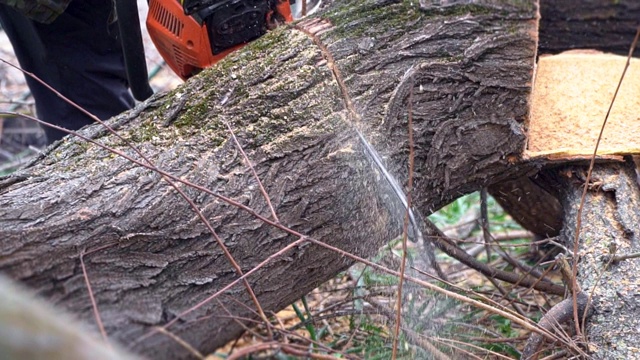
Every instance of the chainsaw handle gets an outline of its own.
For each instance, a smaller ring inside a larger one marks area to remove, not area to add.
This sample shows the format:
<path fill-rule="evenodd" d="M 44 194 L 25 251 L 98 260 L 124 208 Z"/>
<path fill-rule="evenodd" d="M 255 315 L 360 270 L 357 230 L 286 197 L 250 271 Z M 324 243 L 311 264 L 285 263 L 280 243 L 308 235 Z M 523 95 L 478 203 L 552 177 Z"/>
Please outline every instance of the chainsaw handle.
<path fill-rule="evenodd" d="M 118 26 L 123 52 L 126 71 L 129 84 L 132 94 L 136 100 L 143 101 L 150 97 L 153 93 L 148 80 L 148 75 L 138 13 L 137 0 L 115 0 Z"/>

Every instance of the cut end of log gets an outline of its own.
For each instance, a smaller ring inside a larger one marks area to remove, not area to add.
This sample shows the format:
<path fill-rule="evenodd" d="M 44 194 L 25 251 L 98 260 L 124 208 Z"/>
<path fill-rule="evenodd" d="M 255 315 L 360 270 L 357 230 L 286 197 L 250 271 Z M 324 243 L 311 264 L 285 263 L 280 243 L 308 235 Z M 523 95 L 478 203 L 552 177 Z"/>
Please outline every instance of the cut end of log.
<path fill-rule="evenodd" d="M 593 153 L 598 136 L 615 91 L 626 64 L 627 57 L 587 50 L 567 52 L 552 56 L 541 56 L 538 63 L 532 95 L 528 132 L 528 145 L 524 157 L 541 157 L 552 159 L 581 159 L 590 157 Z M 598 150 L 598 157 L 618 158 L 622 154 L 640 154 L 640 61 L 632 58 L 607 122 Z"/>

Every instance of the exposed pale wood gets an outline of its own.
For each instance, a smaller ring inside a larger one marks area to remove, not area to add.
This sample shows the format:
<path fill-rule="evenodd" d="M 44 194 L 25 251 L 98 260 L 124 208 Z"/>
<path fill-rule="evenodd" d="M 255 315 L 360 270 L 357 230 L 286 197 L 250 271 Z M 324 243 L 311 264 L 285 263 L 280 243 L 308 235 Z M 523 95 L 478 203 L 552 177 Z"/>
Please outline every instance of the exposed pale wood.
<path fill-rule="evenodd" d="M 627 57 L 590 51 L 578 51 L 574 50 L 557 55 L 540 57 L 537 66 L 532 96 L 528 132 L 528 144 L 525 156 L 536 157 L 536 156 L 569 158 L 573 156 L 583 157 L 591 155 L 620 78 L 627 62 Z M 640 82 L 634 80 L 640 77 L 640 60 L 632 59 L 626 73 L 626 81 L 622 82 L 600 143 L 598 151 L 600 155 L 640 154 L 640 116 L 637 111 L 640 106 Z"/>

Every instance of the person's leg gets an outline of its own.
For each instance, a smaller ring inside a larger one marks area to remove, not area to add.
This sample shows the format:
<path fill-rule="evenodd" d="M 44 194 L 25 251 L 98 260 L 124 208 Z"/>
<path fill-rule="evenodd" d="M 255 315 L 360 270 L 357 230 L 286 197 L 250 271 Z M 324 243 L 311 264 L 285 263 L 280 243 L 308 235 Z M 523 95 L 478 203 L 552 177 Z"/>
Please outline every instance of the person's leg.
<path fill-rule="evenodd" d="M 31 21 L 8 7 L 0 7 L 0 20 L 11 41 L 18 60 L 22 68 L 33 73 L 70 99 L 99 118 L 106 119 L 132 107 L 135 103 L 129 92 L 120 43 L 117 37 L 117 24 L 109 24 L 112 6 L 110 1 L 96 0 L 72 1 L 64 13 L 51 24 L 42 24 Z M 36 102 L 36 111 L 42 120 L 74 130 L 93 122 L 90 118 L 61 99 L 34 80 L 27 77 L 27 82 Z M 45 130 L 50 143 L 63 137 L 66 133 L 47 127 Z"/>
<path fill-rule="evenodd" d="M 33 23 L 26 17 L 7 6 L 0 4 L 0 22 L 12 45 L 20 66 L 25 70 L 33 73 L 45 82 L 53 85 L 54 81 L 50 77 L 57 72 L 44 62 L 44 56 L 45 50 L 37 34 Z M 57 112 L 62 112 L 59 108 L 61 104 L 52 93 L 30 77 L 25 76 L 26 81 L 33 96 L 36 101 L 36 110 L 39 115 L 41 112 L 40 107 L 52 110 L 44 113 L 50 114 Z M 40 116 L 44 121 L 58 123 L 49 117 Z M 51 130 L 45 127 L 44 130 L 48 137 Z"/>

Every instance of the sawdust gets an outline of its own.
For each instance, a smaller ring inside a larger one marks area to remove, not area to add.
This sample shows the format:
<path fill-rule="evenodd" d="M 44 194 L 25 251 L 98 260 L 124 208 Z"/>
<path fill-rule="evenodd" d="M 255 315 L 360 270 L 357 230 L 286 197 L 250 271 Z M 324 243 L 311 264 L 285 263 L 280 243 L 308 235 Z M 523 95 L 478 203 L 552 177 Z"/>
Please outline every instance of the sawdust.
<path fill-rule="evenodd" d="M 553 56 L 542 56 L 538 63 L 532 97 L 529 123 L 527 155 L 532 157 L 550 155 L 569 157 L 591 155 L 611 101 L 626 62 L 626 57 L 592 51 L 572 51 Z M 637 111 L 640 104 L 640 82 L 630 80 L 640 77 L 640 60 L 633 58 L 621 87 L 604 132 L 598 154 L 604 155 L 640 153 L 640 139 L 637 135 L 640 131 L 640 116 Z"/>

